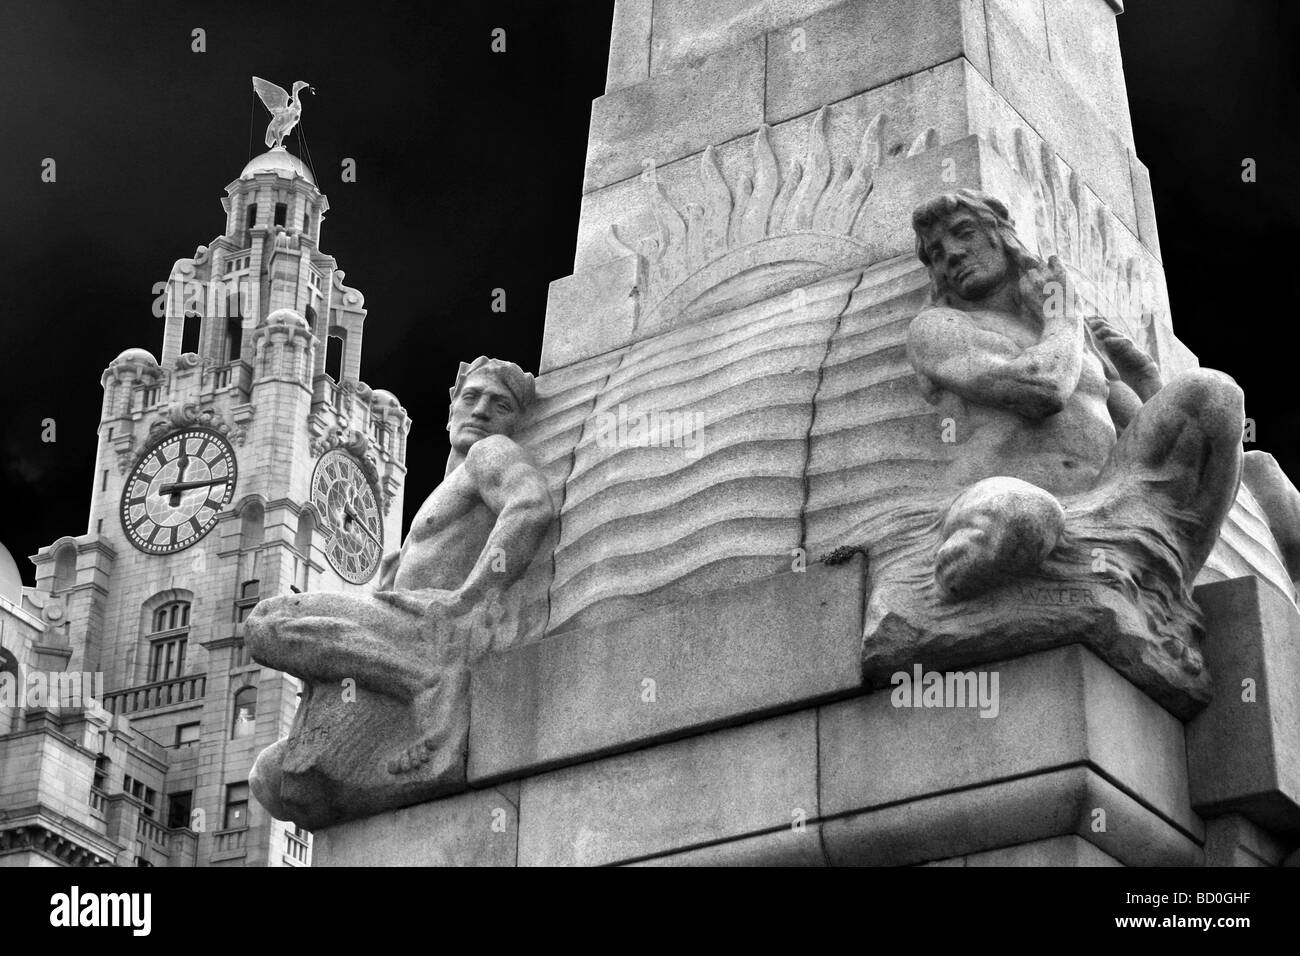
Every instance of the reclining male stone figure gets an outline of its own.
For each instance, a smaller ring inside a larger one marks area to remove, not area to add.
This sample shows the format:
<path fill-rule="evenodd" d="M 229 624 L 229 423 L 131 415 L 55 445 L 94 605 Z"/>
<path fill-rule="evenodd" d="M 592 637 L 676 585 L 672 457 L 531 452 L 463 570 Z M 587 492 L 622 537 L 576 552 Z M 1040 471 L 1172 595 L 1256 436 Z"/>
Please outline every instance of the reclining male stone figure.
<path fill-rule="evenodd" d="M 987 651 L 1023 652 L 1044 633 L 1068 627 L 1059 609 L 1032 607 L 1009 583 L 1068 584 L 1089 600 L 1100 593 L 1121 624 L 1083 608 L 1071 626 L 1112 647 L 1112 658 L 1140 659 L 1137 671 L 1164 671 L 1159 682 L 1202 698 L 1206 690 L 1193 632 L 1197 617 L 1189 587 L 1217 540 L 1219 528 L 1235 498 L 1242 467 L 1243 396 L 1231 378 L 1200 368 L 1163 383 L 1158 368 L 1128 337 L 1101 318 L 1085 320 L 1075 306 L 1065 269 L 1054 257 L 1045 263 L 1023 248 L 1004 204 L 982 193 L 964 190 L 936 197 L 913 212 L 918 255 L 932 277 L 930 300 L 909 326 L 907 351 L 923 395 L 955 432 L 955 444 L 933 446 L 940 463 L 914 508 L 897 516 L 897 533 L 872 554 L 873 593 L 866 638 L 891 633 L 896 649 L 930 634 L 936 648 L 959 640 L 988 640 Z M 1138 650 L 1123 644 L 1140 630 L 1154 646 Z"/>
<path fill-rule="evenodd" d="M 376 590 L 365 596 L 326 592 L 277 596 L 261 603 L 245 624 L 245 638 L 257 662 L 301 677 L 308 683 L 292 733 L 259 755 L 250 783 L 256 796 L 276 817 L 314 826 L 431 796 L 463 783 L 469 663 L 489 649 L 491 622 L 483 620 L 505 589 L 526 570 L 555 513 L 546 481 L 529 454 L 509 437 L 534 398 L 534 378 L 515 364 L 481 357 L 470 365 L 463 364 L 451 395 L 449 425 L 451 448 L 444 479 L 419 509 L 401 549 L 382 560 Z M 357 689 L 354 701 L 339 692 L 350 679 Z"/>

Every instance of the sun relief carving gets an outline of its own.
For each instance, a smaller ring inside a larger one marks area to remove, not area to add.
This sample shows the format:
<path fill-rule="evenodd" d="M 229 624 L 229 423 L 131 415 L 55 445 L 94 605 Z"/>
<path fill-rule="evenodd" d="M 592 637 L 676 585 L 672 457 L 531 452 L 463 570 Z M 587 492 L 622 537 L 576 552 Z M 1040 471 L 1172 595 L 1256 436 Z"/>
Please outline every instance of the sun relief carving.
<path fill-rule="evenodd" d="M 675 205 L 651 167 L 641 177 L 656 221 L 653 233 L 633 238 L 611 225 L 611 243 L 623 253 L 638 257 L 639 328 L 649 330 L 668 326 L 673 320 L 719 302 L 739 305 L 833 267 L 846 267 L 864 258 L 870 247 L 858 234 L 865 205 L 873 190 L 876 172 L 887 160 L 883 131 L 888 117 L 880 112 L 866 125 L 855 155 L 833 156 L 828 139 L 829 106 L 821 108 L 809 124 L 804 152 L 782 175 L 767 124 L 752 136 L 749 171 L 741 174 L 733 187 L 728 184 L 712 145 L 701 154 L 698 187 L 689 201 Z M 938 136 L 928 128 L 913 140 L 908 158 L 933 147 Z"/>

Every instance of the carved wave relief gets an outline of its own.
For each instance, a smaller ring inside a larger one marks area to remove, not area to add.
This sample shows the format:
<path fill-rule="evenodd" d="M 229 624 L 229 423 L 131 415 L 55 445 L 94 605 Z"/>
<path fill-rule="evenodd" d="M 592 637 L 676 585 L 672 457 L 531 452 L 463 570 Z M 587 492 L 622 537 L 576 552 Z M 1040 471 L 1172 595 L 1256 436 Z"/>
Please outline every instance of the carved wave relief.
<path fill-rule="evenodd" d="M 909 447 L 889 447 L 884 437 L 895 421 L 933 413 L 915 391 L 901 345 L 907 311 L 914 313 L 923 280 L 908 263 L 900 281 L 898 263 L 884 263 L 866 278 L 855 270 L 801 290 L 646 340 L 604 357 L 604 377 L 597 363 L 581 363 L 564 371 L 582 384 L 558 388 L 541 404 L 524 437 L 556 484 L 561 505 L 549 593 L 550 632 L 621 617 L 697 594 L 786 571 L 808 559 L 815 503 L 828 499 L 827 489 L 872 456 L 925 458 L 919 434 Z M 841 339 L 850 321 L 875 329 L 875 339 L 853 342 L 893 400 L 874 408 L 866 436 L 832 452 L 839 460 L 815 475 L 809 465 L 826 459 L 821 444 L 842 441 L 842 430 L 823 424 L 841 415 L 838 394 L 828 406 L 821 398 L 830 357 L 844 350 Z M 840 527 L 899 489 L 899 485 L 865 482 L 852 479 L 858 506 L 841 515 Z M 538 378 L 550 389 L 553 375 Z"/>
<path fill-rule="evenodd" d="M 540 398 L 520 439 L 537 454 L 550 483 L 560 516 L 527 575 L 515 588 L 516 641 L 627 616 L 714 590 L 780 573 L 849 542 L 873 548 L 887 544 L 893 515 L 910 506 L 958 452 L 959 444 L 940 442 L 940 414 L 919 395 L 905 349 L 907 327 L 924 301 L 929 276 L 911 254 L 883 260 L 866 242 L 876 172 L 885 159 L 882 113 L 866 124 L 855 156 L 830 157 L 826 108 L 810 119 L 804 151 L 782 174 L 765 127 L 752 136 L 747 167 L 729 182 L 712 148 L 701 155 L 697 200 L 675 204 L 659 182 L 647 181 L 656 225 L 649 234 L 635 237 L 614 228 L 614 240 L 637 255 L 640 341 L 537 378 Z M 992 142 L 1021 180 L 1018 219 L 1039 255 L 1061 255 L 1094 311 L 1118 322 L 1149 352 L 1157 352 L 1155 327 L 1169 318 L 1159 265 L 1140 256 L 1084 183 L 1049 151 L 1033 150 L 1023 130 Z M 1202 578 L 1251 572 L 1292 594 L 1276 545 L 1248 493 L 1235 504 Z M 932 129 L 913 138 L 909 156 L 936 146 Z M 789 283 L 773 282 L 773 268 L 789 268 Z"/>
<path fill-rule="evenodd" d="M 874 548 L 887 543 L 894 514 L 912 505 L 961 447 L 938 440 L 943 422 L 917 391 L 905 352 L 906 328 L 925 299 L 927 276 L 916 262 L 898 258 L 689 326 L 538 378 L 540 399 L 521 437 L 547 473 L 560 515 L 532 568 L 515 589 L 518 619 L 513 640 L 523 641 L 660 607 L 703 593 L 781 573 L 848 542 Z M 1257 507 L 1245 492 L 1234 506 L 1201 580 L 1251 573 L 1292 594 L 1277 548 Z M 700 429 L 698 445 L 679 431 L 664 434 L 663 422 Z"/>

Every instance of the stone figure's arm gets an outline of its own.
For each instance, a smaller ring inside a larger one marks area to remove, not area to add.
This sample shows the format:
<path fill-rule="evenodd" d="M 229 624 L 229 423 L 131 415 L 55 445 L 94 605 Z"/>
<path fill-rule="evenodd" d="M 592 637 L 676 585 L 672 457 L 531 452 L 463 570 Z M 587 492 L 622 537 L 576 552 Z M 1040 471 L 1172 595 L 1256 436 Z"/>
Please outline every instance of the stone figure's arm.
<path fill-rule="evenodd" d="M 554 516 L 554 504 L 545 479 L 526 451 L 506 436 L 498 435 L 482 439 L 471 448 L 462 467 L 466 469 L 483 501 L 499 516 L 482 552 L 464 583 L 455 593 L 457 604 L 472 607 L 490 591 L 504 589 L 520 577 L 531 562 Z"/>
<path fill-rule="evenodd" d="M 1112 378 L 1109 382 L 1109 391 L 1107 406 L 1113 422 L 1117 430 L 1122 430 L 1128 426 L 1143 404 L 1142 400 L 1133 389 L 1121 380 Z"/>
<path fill-rule="evenodd" d="M 388 591 L 392 589 L 400 562 L 401 550 L 389 552 L 382 558 L 379 568 L 377 582 L 375 591 Z"/>
<path fill-rule="evenodd" d="M 1100 317 L 1093 317 L 1088 320 L 1088 326 L 1095 341 L 1113 366 L 1120 380 L 1131 389 L 1141 403 L 1145 403 L 1164 386 L 1158 365 L 1132 339 Z"/>
<path fill-rule="evenodd" d="M 1041 341 L 1025 350 L 1004 335 L 978 328 L 963 311 L 947 307 L 934 307 L 919 314 L 909 328 L 907 354 L 930 399 L 940 390 L 947 390 L 979 405 L 1007 408 L 1026 418 L 1038 420 L 1060 411 L 1077 386 L 1082 363 L 1082 342 L 1078 322 L 1060 321 L 1046 323 Z"/>

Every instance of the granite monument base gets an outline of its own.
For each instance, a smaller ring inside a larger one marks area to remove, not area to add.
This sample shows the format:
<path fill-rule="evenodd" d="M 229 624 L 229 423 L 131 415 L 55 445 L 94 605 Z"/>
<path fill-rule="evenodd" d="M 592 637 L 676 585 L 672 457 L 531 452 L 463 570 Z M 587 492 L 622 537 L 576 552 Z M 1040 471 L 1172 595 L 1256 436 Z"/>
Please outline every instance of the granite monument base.
<path fill-rule="evenodd" d="M 315 842 L 316 865 L 1277 865 L 1294 854 L 1296 837 L 1286 825 L 1297 806 L 1287 741 L 1271 757 L 1272 789 L 1260 800 L 1223 797 L 1243 756 L 1264 766 L 1257 742 L 1248 756 L 1228 729 L 1212 740 L 1191 724 L 1193 765 L 1189 776 L 1189 728 L 1086 648 L 1077 644 L 968 667 L 960 677 L 902 671 L 889 686 L 866 692 L 860 681 L 863 566 L 859 557 L 845 567 L 813 567 L 600 627 L 573 631 L 494 656 L 473 670 L 468 792 L 319 830 Z M 1294 706 L 1281 689 L 1300 685 L 1289 657 L 1278 655 L 1279 629 L 1300 625 L 1300 616 L 1253 583 L 1239 580 L 1197 589 L 1209 626 L 1206 643 L 1212 663 L 1228 645 L 1268 662 L 1271 696 L 1258 698 L 1249 719 L 1277 720 Z M 1240 677 L 1224 667 L 1214 674 L 1216 701 L 1240 697 Z M 1254 626 L 1228 628 L 1225 601 Z"/>

